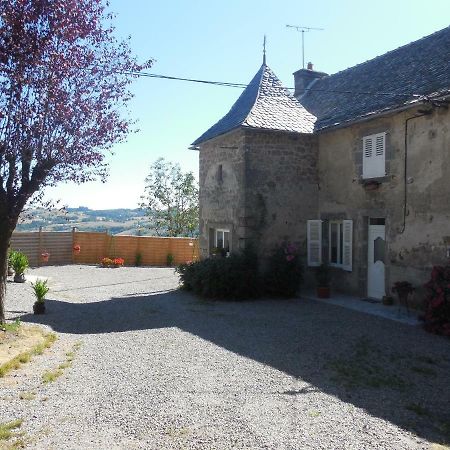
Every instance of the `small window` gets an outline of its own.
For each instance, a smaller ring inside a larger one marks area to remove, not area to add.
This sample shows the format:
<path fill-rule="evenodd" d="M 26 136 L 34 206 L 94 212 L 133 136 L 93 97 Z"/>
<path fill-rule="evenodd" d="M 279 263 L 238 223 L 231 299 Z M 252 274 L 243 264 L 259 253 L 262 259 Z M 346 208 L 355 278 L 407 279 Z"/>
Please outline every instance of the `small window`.
<path fill-rule="evenodd" d="M 331 265 L 342 266 L 343 244 L 343 231 L 342 222 L 330 222 L 329 227 L 329 261 Z"/>
<path fill-rule="evenodd" d="M 223 168 L 222 164 L 220 164 L 217 169 L 217 179 L 220 184 L 223 180 Z"/>
<path fill-rule="evenodd" d="M 330 265 L 342 268 L 343 270 L 352 271 L 352 253 L 353 231 L 353 220 L 341 220 L 339 221 L 332 221 L 328 223 L 328 261 Z M 307 232 L 308 266 L 319 266 L 322 261 L 322 248 L 324 243 L 322 241 L 322 221 L 318 220 L 307 220 Z"/>
<path fill-rule="evenodd" d="M 352 220 L 343 220 L 341 221 L 331 221 L 329 224 L 329 261 L 330 265 L 340 267 L 348 271 L 352 271 L 352 238 L 353 224 Z"/>
<path fill-rule="evenodd" d="M 218 249 L 222 250 L 226 253 L 230 251 L 230 232 L 229 230 L 221 229 L 217 229 L 215 233 L 215 247 Z"/>
<path fill-rule="evenodd" d="M 382 177 L 386 175 L 385 162 L 385 155 L 386 151 L 385 147 L 386 139 L 386 133 L 380 133 L 363 137 L 363 172 L 362 176 L 364 179 Z"/>

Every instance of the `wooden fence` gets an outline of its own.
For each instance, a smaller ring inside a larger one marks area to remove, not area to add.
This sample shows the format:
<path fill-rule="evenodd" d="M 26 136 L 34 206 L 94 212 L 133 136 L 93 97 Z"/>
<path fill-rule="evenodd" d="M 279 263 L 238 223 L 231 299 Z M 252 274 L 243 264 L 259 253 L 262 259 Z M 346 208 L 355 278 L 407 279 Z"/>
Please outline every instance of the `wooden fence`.
<path fill-rule="evenodd" d="M 134 266 L 139 258 L 142 266 L 167 266 L 168 254 L 172 255 L 174 265 L 189 261 L 197 260 L 199 256 L 198 240 L 191 238 L 174 238 L 139 236 L 112 236 L 105 232 L 81 232 L 74 230 L 70 232 L 14 232 L 11 241 L 11 249 L 19 250 L 26 254 L 31 266 L 74 264 L 98 264 L 103 257 L 119 257 L 124 259 L 127 266 Z M 44 262 L 41 255 L 47 251 L 50 255 L 48 262 Z M 80 247 L 80 253 L 73 252 L 75 245 Z"/>

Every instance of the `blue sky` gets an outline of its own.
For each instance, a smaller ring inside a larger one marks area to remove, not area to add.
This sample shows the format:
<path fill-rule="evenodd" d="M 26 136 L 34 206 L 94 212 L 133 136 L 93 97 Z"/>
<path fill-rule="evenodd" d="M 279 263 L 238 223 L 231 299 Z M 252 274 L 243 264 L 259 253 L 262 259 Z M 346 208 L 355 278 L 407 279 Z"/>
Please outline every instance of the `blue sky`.
<path fill-rule="evenodd" d="M 318 0 L 314 2 L 301 0 L 258 0 L 215 2 L 208 0 L 169 0 L 165 2 L 146 0 L 111 0 L 111 9 L 117 13 L 115 24 L 119 36 L 131 36 L 131 48 L 141 61 L 152 57 L 156 60 L 149 72 L 179 77 L 248 83 L 262 64 L 262 37 L 267 34 L 267 62 L 286 87 L 293 87 L 293 72 L 301 67 L 300 34 L 286 24 L 323 28 L 324 30 L 305 33 L 305 61 L 314 62 L 314 68 L 331 74 L 367 60 L 448 26 L 450 21 L 450 0 L 381 0 L 373 1 L 349 0 Z M 240 94 L 241 89 L 145 78 L 136 81 L 133 86 L 135 97 L 130 105 L 132 117 L 138 120 L 139 133 L 130 135 L 128 142 L 115 147 L 113 156 L 107 157 L 110 164 L 110 175 L 106 184 L 93 182 L 78 186 L 72 184 L 62 185 L 48 191 L 48 198 L 60 199 L 62 204 L 74 207 L 82 205 L 97 209 L 136 207 L 144 188 L 144 180 L 153 161 L 160 157 L 179 162 L 183 169 L 198 173 L 198 153 L 187 149 L 191 142 L 225 114 Z"/>

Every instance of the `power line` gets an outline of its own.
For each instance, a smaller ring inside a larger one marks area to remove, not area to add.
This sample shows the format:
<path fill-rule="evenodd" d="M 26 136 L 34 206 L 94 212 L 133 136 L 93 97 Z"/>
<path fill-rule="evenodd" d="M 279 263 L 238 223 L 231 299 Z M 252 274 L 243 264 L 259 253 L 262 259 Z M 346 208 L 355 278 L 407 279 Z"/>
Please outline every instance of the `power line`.
<path fill-rule="evenodd" d="M 212 81 L 196 79 L 184 78 L 177 77 L 164 75 L 156 74 L 141 72 L 126 72 L 129 74 L 136 76 L 155 78 L 173 80 L 192 82 L 199 83 L 215 85 L 221 86 L 241 88 L 246 88 L 248 85 L 240 83 L 225 82 L 217 81 Z"/>
<path fill-rule="evenodd" d="M 229 87 L 240 88 L 244 89 L 244 88 L 248 87 L 248 84 L 229 82 L 215 81 L 196 79 L 177 77 L 165 75 L 142 72 L 123 72 L 127 74 L 140 77 L 145 77 L 189 82 Z M 421 97 L 424 95 L 409 93 L 389 92 L 377 91 L 379 92 L 363 91 L 337 90 L 318 89 L 311 88 L 313 89 L 305 89 L 304 92 L 324 92 L 338 94 L 361 95 L 373 95 L 396 96 Z M 279 88 L 281 89 L 296 90 L 293 88 Z"/>

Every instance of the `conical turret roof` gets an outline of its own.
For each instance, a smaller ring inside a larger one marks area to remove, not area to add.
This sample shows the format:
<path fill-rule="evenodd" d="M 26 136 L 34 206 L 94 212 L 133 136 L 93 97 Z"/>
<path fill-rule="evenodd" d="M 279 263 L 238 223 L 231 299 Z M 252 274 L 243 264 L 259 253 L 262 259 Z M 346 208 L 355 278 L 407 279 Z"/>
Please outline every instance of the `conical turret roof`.
<path fill-rule="evenodd" d="M 250 83 L 243 92 L 227 114 L 214 125 L 194 141 L 193 145 L 198 145 L 208 140 L 228 132 L 239 127 L 247 127 L 255 129 L 275 130 L 302 133 L 313 133 L 316 117 L 309 113 L 289 91 L 283 87 L 280 81 L 267 65 L 263 64 Z"/>

